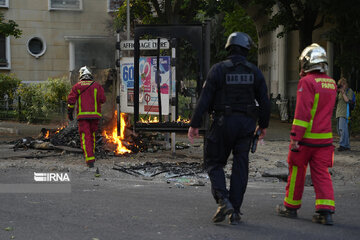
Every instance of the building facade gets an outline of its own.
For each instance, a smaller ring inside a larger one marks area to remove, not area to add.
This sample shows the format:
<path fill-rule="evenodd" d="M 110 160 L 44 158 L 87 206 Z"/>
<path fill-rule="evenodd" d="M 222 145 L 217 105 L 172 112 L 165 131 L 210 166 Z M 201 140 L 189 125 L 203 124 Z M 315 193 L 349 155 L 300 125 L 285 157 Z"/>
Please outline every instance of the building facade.
<path fill-rule="evenodd" d="M 289 99 L 296 96 L 296 90 L 300 78 L 299 75 L 300 66 L 299 59 L 301 52 L 299 52 L 299 35 L 298 31 L 294 31 L 281 38 L 276 37 L 278 33 L 282 31 L 280 27 L 277 31 L 267 32 L 258 31 L 258 43 L 259 47 L 258 52 L 258 65 L 265 77 L 269 90 L 269 96 L 275 98 L 279 96 L 283 99 Z M 313 42 L 319 44 L 326 50 L 328 59 L 328 75 L 334 78 L 340 77 L 334 74 L 334 46 L 327 38 L 327 32 L 330 26 L 325 26 L 322 28 L 318 29 L 313 32 Z M 267 19 L 258 20 L 257 25 L 262 26 Z"/>
<path fill-rule="evenodd" d="M 95 70 L 107 69 L 115 67 L 115 46 L 116 38 L 112 29 L 112 14 L 120 5 L 124 1 L 114 0 L 0 0 L 0 11 L 3 13 L 6 20 L 14 20 L 22 31 L 21 38 L 8 37 L 0 36 L 0 72 L 5 73 L 13 73 L 21 80 L 26 83 L 39 82 L 43 81 L 50 77 L 68 77 L 70 72 L 76 72 L 81 66 L 86 65 Z"/>

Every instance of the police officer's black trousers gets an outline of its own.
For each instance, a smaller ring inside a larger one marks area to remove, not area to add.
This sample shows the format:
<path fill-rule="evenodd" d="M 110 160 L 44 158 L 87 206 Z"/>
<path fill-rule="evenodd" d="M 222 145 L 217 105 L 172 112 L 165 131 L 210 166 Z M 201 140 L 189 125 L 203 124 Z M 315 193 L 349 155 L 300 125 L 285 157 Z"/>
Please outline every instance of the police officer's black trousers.
<path fill-rule="evenodd" d="M 205 165 L 207 169 L 211 183 L 212 193 L 216 201 L 222 198 L 229 198 L 235 210 L 239 212 L 242 204 L 248 181 L 248 168 L 250 143 L 255 127 L 255 121 L 251 118 L 240 115 L 232 116 L 223 117 L 223 119 L 215 119 L 213 124 L 206 139 L 205 154 Z M 227 191 L 225 174 L 223 169 L 231 152 L 233 153 L 233 157 L 232 171 L 230 181 L 230 189 Z"/>

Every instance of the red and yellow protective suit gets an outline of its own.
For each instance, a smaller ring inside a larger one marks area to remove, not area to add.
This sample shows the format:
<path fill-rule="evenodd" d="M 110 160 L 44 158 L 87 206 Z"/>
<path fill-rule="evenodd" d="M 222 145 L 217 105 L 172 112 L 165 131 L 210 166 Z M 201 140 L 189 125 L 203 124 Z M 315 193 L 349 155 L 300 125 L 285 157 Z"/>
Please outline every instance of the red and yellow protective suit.
<path fill-rule="evenodd" d="M 73 86 L 71 91 L 68 97 L 68 108 L 74 108 L 76 102 L 77 104 L 77 113 L 78 125 L 81 143 L 82 148 L 84 153 L 85 159 L 87 163 L 94 162 L 95 160 L 94 151 L 95 153 L 95 133 L 98 128 L 99 120 L 102 116 L 101 111 L 101 104 L 105 103 L 106 99 L 105 95 L 104 90 L 101 85 L 94 81 L 90 80 L 81 80 Z"/>
<path fill-rule="evenodd" d="M 311 176 L 316 195 L 316 201 L 315 206 L 317 211 L 323 209 L 334 211 L 335 209 L 334 195 L 331 177 L 328 170 L 333 165 L 334 151 L 331 121 L 333 110 L 335 104 L 337 92 L 336 82 L 325 74 L 316 71 L 307 73 L 304 77 L 300 79 L 297 90 L 297 100 L 295 114 L 290 138 L 295 141 L 299 141 L 300 146 L 297 153 L 289 149 L 288 159 L 289 169 L 289 174 L 286 189 L 286 196 L 284 200 L 284 206 L 297 209 L 301 207 L 301 202 L 304 186 L 306 171 L 308 162 L 310 166 Z"/>

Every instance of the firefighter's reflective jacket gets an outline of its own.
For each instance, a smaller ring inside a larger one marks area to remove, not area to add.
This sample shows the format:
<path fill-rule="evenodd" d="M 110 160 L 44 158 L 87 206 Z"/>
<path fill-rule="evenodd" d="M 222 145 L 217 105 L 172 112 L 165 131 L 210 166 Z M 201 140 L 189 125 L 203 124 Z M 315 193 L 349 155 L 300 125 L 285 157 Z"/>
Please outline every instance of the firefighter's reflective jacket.
<path fill-rule="evenodd" d="M 324 146 L 331 145 L 333 141 L 331 120 L 336 99 L 337 86 L 335 81 L 325 74 L 318 72 L 310 72 L 304 77 L 300 79 L 297 90 L 297 105 L 291 132 L 291 139 L 298 141 L 305 145 L 309 145 Z"/>
<path fill-rule="evenodd" d="M 68 108 L 74 108 L 76 102 L 77 104 L 77 119 L 96 119 L 101 118 L 102 114 L 101 113 L 101 104 L 105 103 L 106 99 L 103 87 L 98 83 L 94 81 L 90 80 L 81 80 L 73 86 L 71 91 L 68 97 Z"/>

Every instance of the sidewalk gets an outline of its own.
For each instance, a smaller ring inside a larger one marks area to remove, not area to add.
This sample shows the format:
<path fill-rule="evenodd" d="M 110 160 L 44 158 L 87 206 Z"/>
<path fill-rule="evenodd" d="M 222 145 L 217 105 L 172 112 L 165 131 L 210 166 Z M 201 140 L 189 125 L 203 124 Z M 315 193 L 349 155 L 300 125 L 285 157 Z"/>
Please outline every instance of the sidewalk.
<path fill-rule="evenodd" d="M 9 141 L 18 139 L 24 137 L 35 137 L 39 135 L 41 131 L 42 128 L 52 129 L 56 129 L 62 126 L 59 124 L 30 124 L 18 122 L 8 121 L 1 121 L 0 119 L 0 142 L 5 141 Z"/>
<path fill-rule="evenodd" d="M 9 141 L 21 138 L 22 137 L 35 137 L 39 135 L 42 128 L 51 129 L 56 129 L 61 127 L 61 124 L 30 124 L 11 121 L 0 121 L 0 141 Z M 289 140 L 291 127 L 292 124 L 287 122 L 283 122 L 276 118 L 271 118 L 269 126 L 265 140 L 280 140 L 285 141 Z M 334 141 L 337 142 L 338 140 L 338 135 L 334 132 Z M 360 139 L 351 137 L 354 140 L 358 140 Z"/>
<path fill-rule="evenodd" d="M 56 129 L 62 126 L 61 124 L 30 124 L 11 121 L 0 121 L 0 141 L 4 141 L 17 139 L 23 137 L 35 137 L 39 135 L 42 128 L 51 129 Z M 283 123 L 278 119 L 272 118 L 270 121 L 270 125 L 267 131 L 267 139 L 272 140 L 288 140 L 291 127 L 291 123 Z"/>

